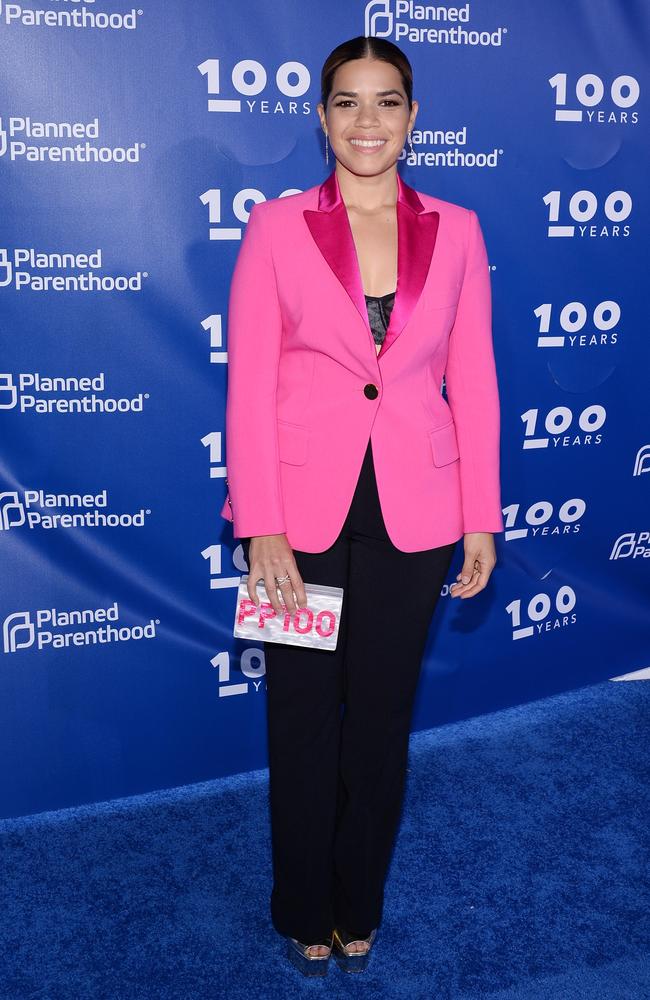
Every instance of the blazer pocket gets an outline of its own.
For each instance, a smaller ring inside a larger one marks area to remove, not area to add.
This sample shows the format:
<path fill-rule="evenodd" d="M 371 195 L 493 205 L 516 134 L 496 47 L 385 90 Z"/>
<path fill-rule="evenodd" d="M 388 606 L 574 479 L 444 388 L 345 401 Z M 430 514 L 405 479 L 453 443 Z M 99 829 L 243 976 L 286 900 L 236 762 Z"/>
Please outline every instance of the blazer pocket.
<path fill-rule="evenodd" d="M 453 419 L 441 427 L 429 431 L 429 436 L 434 464 L 439 467 L 454 462 L 460 458 L 456 434 L 455 424 Z"/>
<path fill-rule="evenodd" d="M 308 454 L 309 429 L 305 426 L 278 419 L 277 423 L 278 433 L 278 452 L 280 461 L 294 465 L 300 465 L 306 462 Z"/>

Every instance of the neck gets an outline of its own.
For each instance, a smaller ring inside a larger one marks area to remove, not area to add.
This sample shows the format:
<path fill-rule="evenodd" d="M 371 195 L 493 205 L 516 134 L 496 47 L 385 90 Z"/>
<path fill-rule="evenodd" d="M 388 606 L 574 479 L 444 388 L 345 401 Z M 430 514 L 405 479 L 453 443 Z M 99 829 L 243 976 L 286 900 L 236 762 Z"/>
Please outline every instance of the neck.
<path fill-rule="evenodd" d="M 353 208 L 360 212 L 370 214 L 395 206 L 398 196 L 397 168 L 395 164 L 380 174 L 371 176 L 364 176 L 356 174 L 344 167 L 337 160 L 336 167 L 336 176 L 342 198 L 347 208 Z"/>

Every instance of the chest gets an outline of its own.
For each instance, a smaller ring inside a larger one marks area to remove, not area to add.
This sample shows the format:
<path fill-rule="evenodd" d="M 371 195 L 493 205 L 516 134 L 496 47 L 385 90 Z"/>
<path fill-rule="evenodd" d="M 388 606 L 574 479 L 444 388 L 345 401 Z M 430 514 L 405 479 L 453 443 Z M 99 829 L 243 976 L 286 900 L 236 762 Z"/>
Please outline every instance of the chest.
<path fill-rule="evenodd" d="M 397 269 L 398 240 L 396 211 L 394 207 L 370 215 L 358 213 L 355 209 L 347 209 L 364 291 L 368 296 L 381 296 L 395 291 L 397 280 Z"/>

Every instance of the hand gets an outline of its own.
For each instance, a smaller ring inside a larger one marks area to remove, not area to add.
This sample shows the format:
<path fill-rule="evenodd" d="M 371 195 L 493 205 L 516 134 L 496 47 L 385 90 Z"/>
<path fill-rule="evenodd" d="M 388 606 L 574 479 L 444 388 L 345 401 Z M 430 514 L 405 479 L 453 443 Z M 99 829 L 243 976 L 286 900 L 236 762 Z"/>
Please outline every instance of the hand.
<path fill-rule="evenodd" d="M 293 613 L 297 607 L 307 607 L 307 599 L 303 581 L 298 570 L 293 552 L 285 533 L 276 534 L 251 537 L 249 547 L 248 594 L 253 602 L 258 605 L 257 583 L 262 578 L 271 604 L 277 614 L 283 614 L 285 609 Z M 290 579 L 278 586 L 276 579 L 284 577 L 288 572 Z M 278 588 L 284 601 L 284 606 L 278 596 Z M 294 603 L 294 593 L 298 604 Z"/>
<path fill-rule="evenodd" d="M 464 534 L 464 562 L 461 572 L 457 574 L 457 581 L 463 581 L 452 584 L 450 588 L 451 596 L 464 598 L 471 597 L 485 588 L 491 573 L 496 563 L 496 555 L 493 534 L 488 532 L 473 532 Z"/>

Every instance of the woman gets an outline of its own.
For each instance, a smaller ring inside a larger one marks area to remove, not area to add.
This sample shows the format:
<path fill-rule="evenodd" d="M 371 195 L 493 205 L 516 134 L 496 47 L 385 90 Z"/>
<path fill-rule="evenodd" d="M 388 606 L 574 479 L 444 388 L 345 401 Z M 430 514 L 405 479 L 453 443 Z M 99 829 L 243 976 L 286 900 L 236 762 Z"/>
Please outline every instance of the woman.
<path fill-rule="evenodd" d="M 320 186 L 253 206 L 233 275 L 229 307 L 229 366 L 226 417 L 227 497 L 221 512 L 241 540 L 249 568 L 248 591 L 255 604 L 260 579 L 276 611 L 306 606 L 305 582 L 343 587 L 344 599 L 336 651 L 265 643 L 273 868 L 272 921 L 287 940 L 289 958 L 306 975 L 324 974 L 331 952 L 346 972 L 364 969 L 381 919 L 385 879 L 402 805 L 412 707 L 430 622 L 459 537 L 464 538 L 464 562 L 451 596 L 468 599 L 485 588 L 496 561 L 493 532 L 503 530 L 499 481 L 499 401 L 492 342 L 489 274 L 482 232 L 475 212 L 414 190 L 398 176 L 396 164 L 417 117 L 410 64 L 399 48 L 387 40 L 361 36 L 337 46 L 323 65 L 318 115 L 336 167 Z M 439 391 L 444 373 L 447 402 Z"/>

